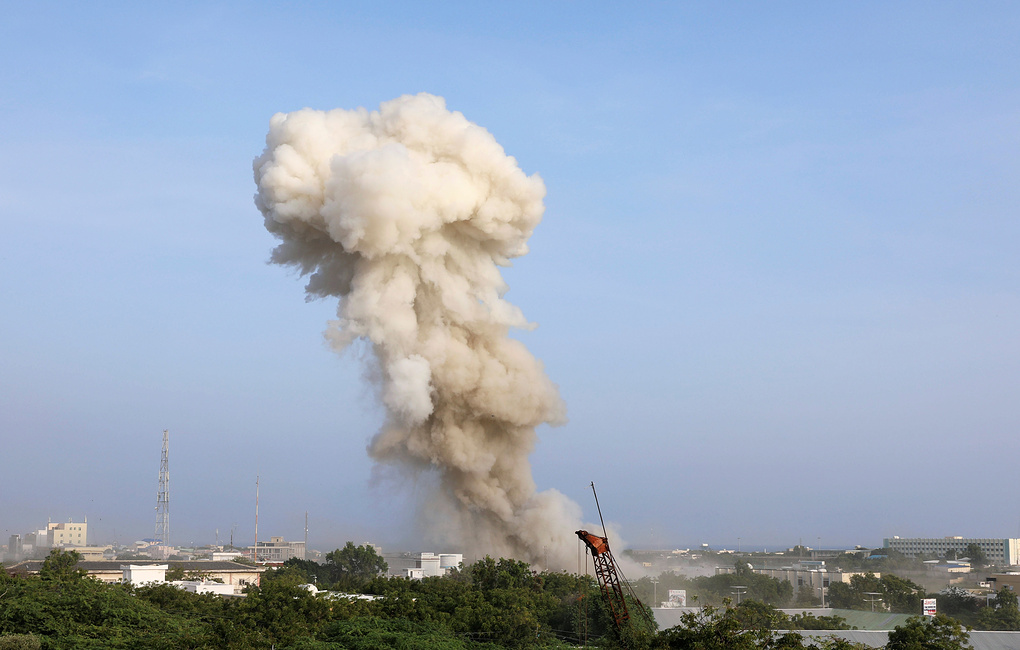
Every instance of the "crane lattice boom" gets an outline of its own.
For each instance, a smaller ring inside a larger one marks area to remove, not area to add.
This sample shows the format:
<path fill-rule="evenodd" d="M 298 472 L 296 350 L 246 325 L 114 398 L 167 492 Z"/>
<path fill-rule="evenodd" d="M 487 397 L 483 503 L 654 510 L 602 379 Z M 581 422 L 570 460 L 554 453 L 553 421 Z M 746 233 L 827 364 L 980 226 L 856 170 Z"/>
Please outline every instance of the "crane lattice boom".
<path fill-rule="evenodd" d="M 596 574 L 602 594 L 609 606 L 611 615 L 618 630 L 622 630 L 629 620 L 629 615 L 615 561 L 610 550 L 607 538 L 595 535 L 585 530 L 579 530 L 575 532 L 586 545 L 593 558 Z"/>

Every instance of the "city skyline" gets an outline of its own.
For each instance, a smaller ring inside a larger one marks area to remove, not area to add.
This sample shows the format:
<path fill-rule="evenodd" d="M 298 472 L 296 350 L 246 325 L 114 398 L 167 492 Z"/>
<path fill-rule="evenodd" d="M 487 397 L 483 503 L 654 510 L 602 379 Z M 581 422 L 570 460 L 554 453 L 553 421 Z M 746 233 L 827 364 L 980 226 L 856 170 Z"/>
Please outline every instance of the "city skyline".
<path fill-rule="evenodd" d="M 902 538 L 898 536 L 883 539 L 880 544 L 865 544 L 823 546 L 820 536 L 815 546 L 799 538 L 796 543 L 769 547 L 738 537 L 735 545 L 705 542 L 692 546 L 668 545 L 656 548 L 634 547 L 636 551 L 682 551 L 696 554 L 705 551 L 716 553 L 741 555 L 762 554 L 782 555 L 800 548 L 807 551 L 840 552 L 872 551 L 891 548 L 911 556 L 919 552 L 929 556 L 942 557 L 945 549 L 953 548 L 959 551 L 972 542 L 988 545 L 990 557 L 1001 555 L 1008 559 L 1014 559 L 1020 546 L 1020 538 L 972 538 L 955 534 L 926 538 Z M 131 542 L 92 539 L 90 532 L 88 539 L 70 543 L 54 542 L 51 534 L 48 544 L 43 546 L 45 553 L 51 548 L 62 548 L 70 550 L 81 547 L 97 548 L 101 547 L 132 548 L 144 554 L 157 547 L 146 548 L 138 545 L 143 542 L 155 543 L 157 539 L 139 537 Z M 231 548 L 241 550 L 254 548 L 255 537 L 247 543 L 240 535 L 236 540 L 217 539 L 186 543 L 172 542 L 171 549 Z M 306 549 L 305 540 L 269 532 L 257 538 L 260 545 L 276 544 L 279 539 L 284 544 L 299 544 L 301 549 Z M 47 522 L 46 529 L 35 529 L 16 535 L 23 545 L 33 534 L 55 528 L 68 529 L 66 524 L 87 523 L 87 516 L 76 522 L 70 517 L 67 522 Z M 307 552 L 323 553 L 331 547 L 339 548 L 353 539 L 328 541 L 318 549 L 308 546 Z M 387 556 L 397 557 L 409 552 L 421 552 L 424 547 L 390 548 L 380 552 Z M 377 550 L 383 548 L 371 540 L 355 543 L 375 546 Z M 38 558 L 41 553 L 37 550 L 27 554 Z M 1006 561 L 1005 565 L 1015 565 L 1015 562 Z M 81 526 L 67 530 L 83 530 Z M 1000 558 L 999 565 L 1004 565 Z"/>

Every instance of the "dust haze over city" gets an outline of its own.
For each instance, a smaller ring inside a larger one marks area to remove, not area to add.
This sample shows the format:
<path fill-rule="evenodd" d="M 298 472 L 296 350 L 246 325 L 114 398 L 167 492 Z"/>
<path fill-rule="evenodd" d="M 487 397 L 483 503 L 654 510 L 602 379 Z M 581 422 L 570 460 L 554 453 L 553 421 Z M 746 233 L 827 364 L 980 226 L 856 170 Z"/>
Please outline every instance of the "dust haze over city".
<path fill-rule="evenodd" d="M 437 539 L 537 561 L 581 525 L 598 520 L 589 485 L 594 480 L 605 515 L 629 546 L 647 548 L 881 545 L 884 536 L 1020 537 L 1013 463 L 1018 447 L 1020 185 L 1020 9 L 1009 4 L 695 5 L 557 3 L 259 7 L 227 3 L 170 7 L 5 4 L 0 25 L 0 216 L 6 232 L 0 247 L 0 454 L 0 536 L 87 516 L 91 542 L 126 543 L 152 535 L 162 432 L 169 429 L 173 544 L 252 543 L 256 476 L 260 487 L 260 534 L 300 539 L 308 512 L 310 547 L 329 550 L 351 540 L 406 550 L 430 549 Z M 501 386 L 479 369 L 469 380 L 492 387 L 491 400 L 465 379 L 479 349 L 521 373 Z M 403 289 L 393 273 L 448 288 L 376 299 Z M 356 221 L 392 208 L 395 238 Z M 287 183 L 306 173 L 302 207 L 287 206 Z M 400 205 L 433 206 L 430 220 L 409 224 Z M 442 254 L 471 271 L 437 278 Z M 493 217 L 486 227 L 462 217 L 477 213 Z M 435 161 L 469 174 L 439 173 Z"/>

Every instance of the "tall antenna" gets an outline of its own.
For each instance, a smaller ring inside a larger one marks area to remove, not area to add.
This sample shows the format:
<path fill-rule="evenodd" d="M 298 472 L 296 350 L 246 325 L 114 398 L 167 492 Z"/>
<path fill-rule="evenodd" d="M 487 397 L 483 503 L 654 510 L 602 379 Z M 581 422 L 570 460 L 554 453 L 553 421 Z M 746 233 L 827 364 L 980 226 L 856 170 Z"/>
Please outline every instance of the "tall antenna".
<path fill-rule="evenodd" d="M 168 454 L 168 430 L 164 429 L 160 469 L 159 474 L 159 485 L 157 495 L 155 532 L 154 537 L 159 545 L 163 547 L 169 547 L 170 543 L 169 483 Z M 165 554 L 169 551 L 164 549 Z"/>
<path fill-rule="evenodd" d="M 259 477 L 257 474 L 256 483 L 255 514 L 255 542 L 253 555 L 253 559 L 256 563 L 258 560 L 258 526 L 259 504 Z"/>

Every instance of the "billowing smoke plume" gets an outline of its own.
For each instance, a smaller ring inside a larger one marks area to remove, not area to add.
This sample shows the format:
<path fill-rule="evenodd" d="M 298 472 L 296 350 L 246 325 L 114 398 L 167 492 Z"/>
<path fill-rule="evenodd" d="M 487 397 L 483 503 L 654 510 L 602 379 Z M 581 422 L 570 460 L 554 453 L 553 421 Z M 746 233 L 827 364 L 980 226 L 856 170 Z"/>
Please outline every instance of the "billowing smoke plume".
<path fill-rule="evenodd" d="M 498 269 L 528 251 L 527 241 L 543 215 L 545 187 L 538 175 L 527 176 L 487 131 L 446 108 L 442 98 L 422 93 L 385 102 L 378 110 L 305 110 L 272 116 L 265 152 L 255 160 L 256 200 L 268 230 L 282 241 L 270 258 L 275 263 L 292 266 L 308 277 L 308 297 L 339 297 L 338 319 L 331 322 L 326 336 L 338 352 L 359 338 L 368 340 L 379 365 L 380 389 L 388 420 L 370 443 L 369 453 L 377 460 L 410 468 L 436 470 L 440 490 L 430 507 L 445 513 L 444 528 L 470 551 L 509 556 L 565 569 L 577 561 L 574 531 L 579 524 L 579 507 L 556 490 L 537 493 L 527 458 L 536 442 L 535 426 L 565 421 L 565 407 L 542 367 L 520 342 L 508 337 L 509 329 L 530 327 L 520 310 L 503 298 L 507 288 Z"/>

